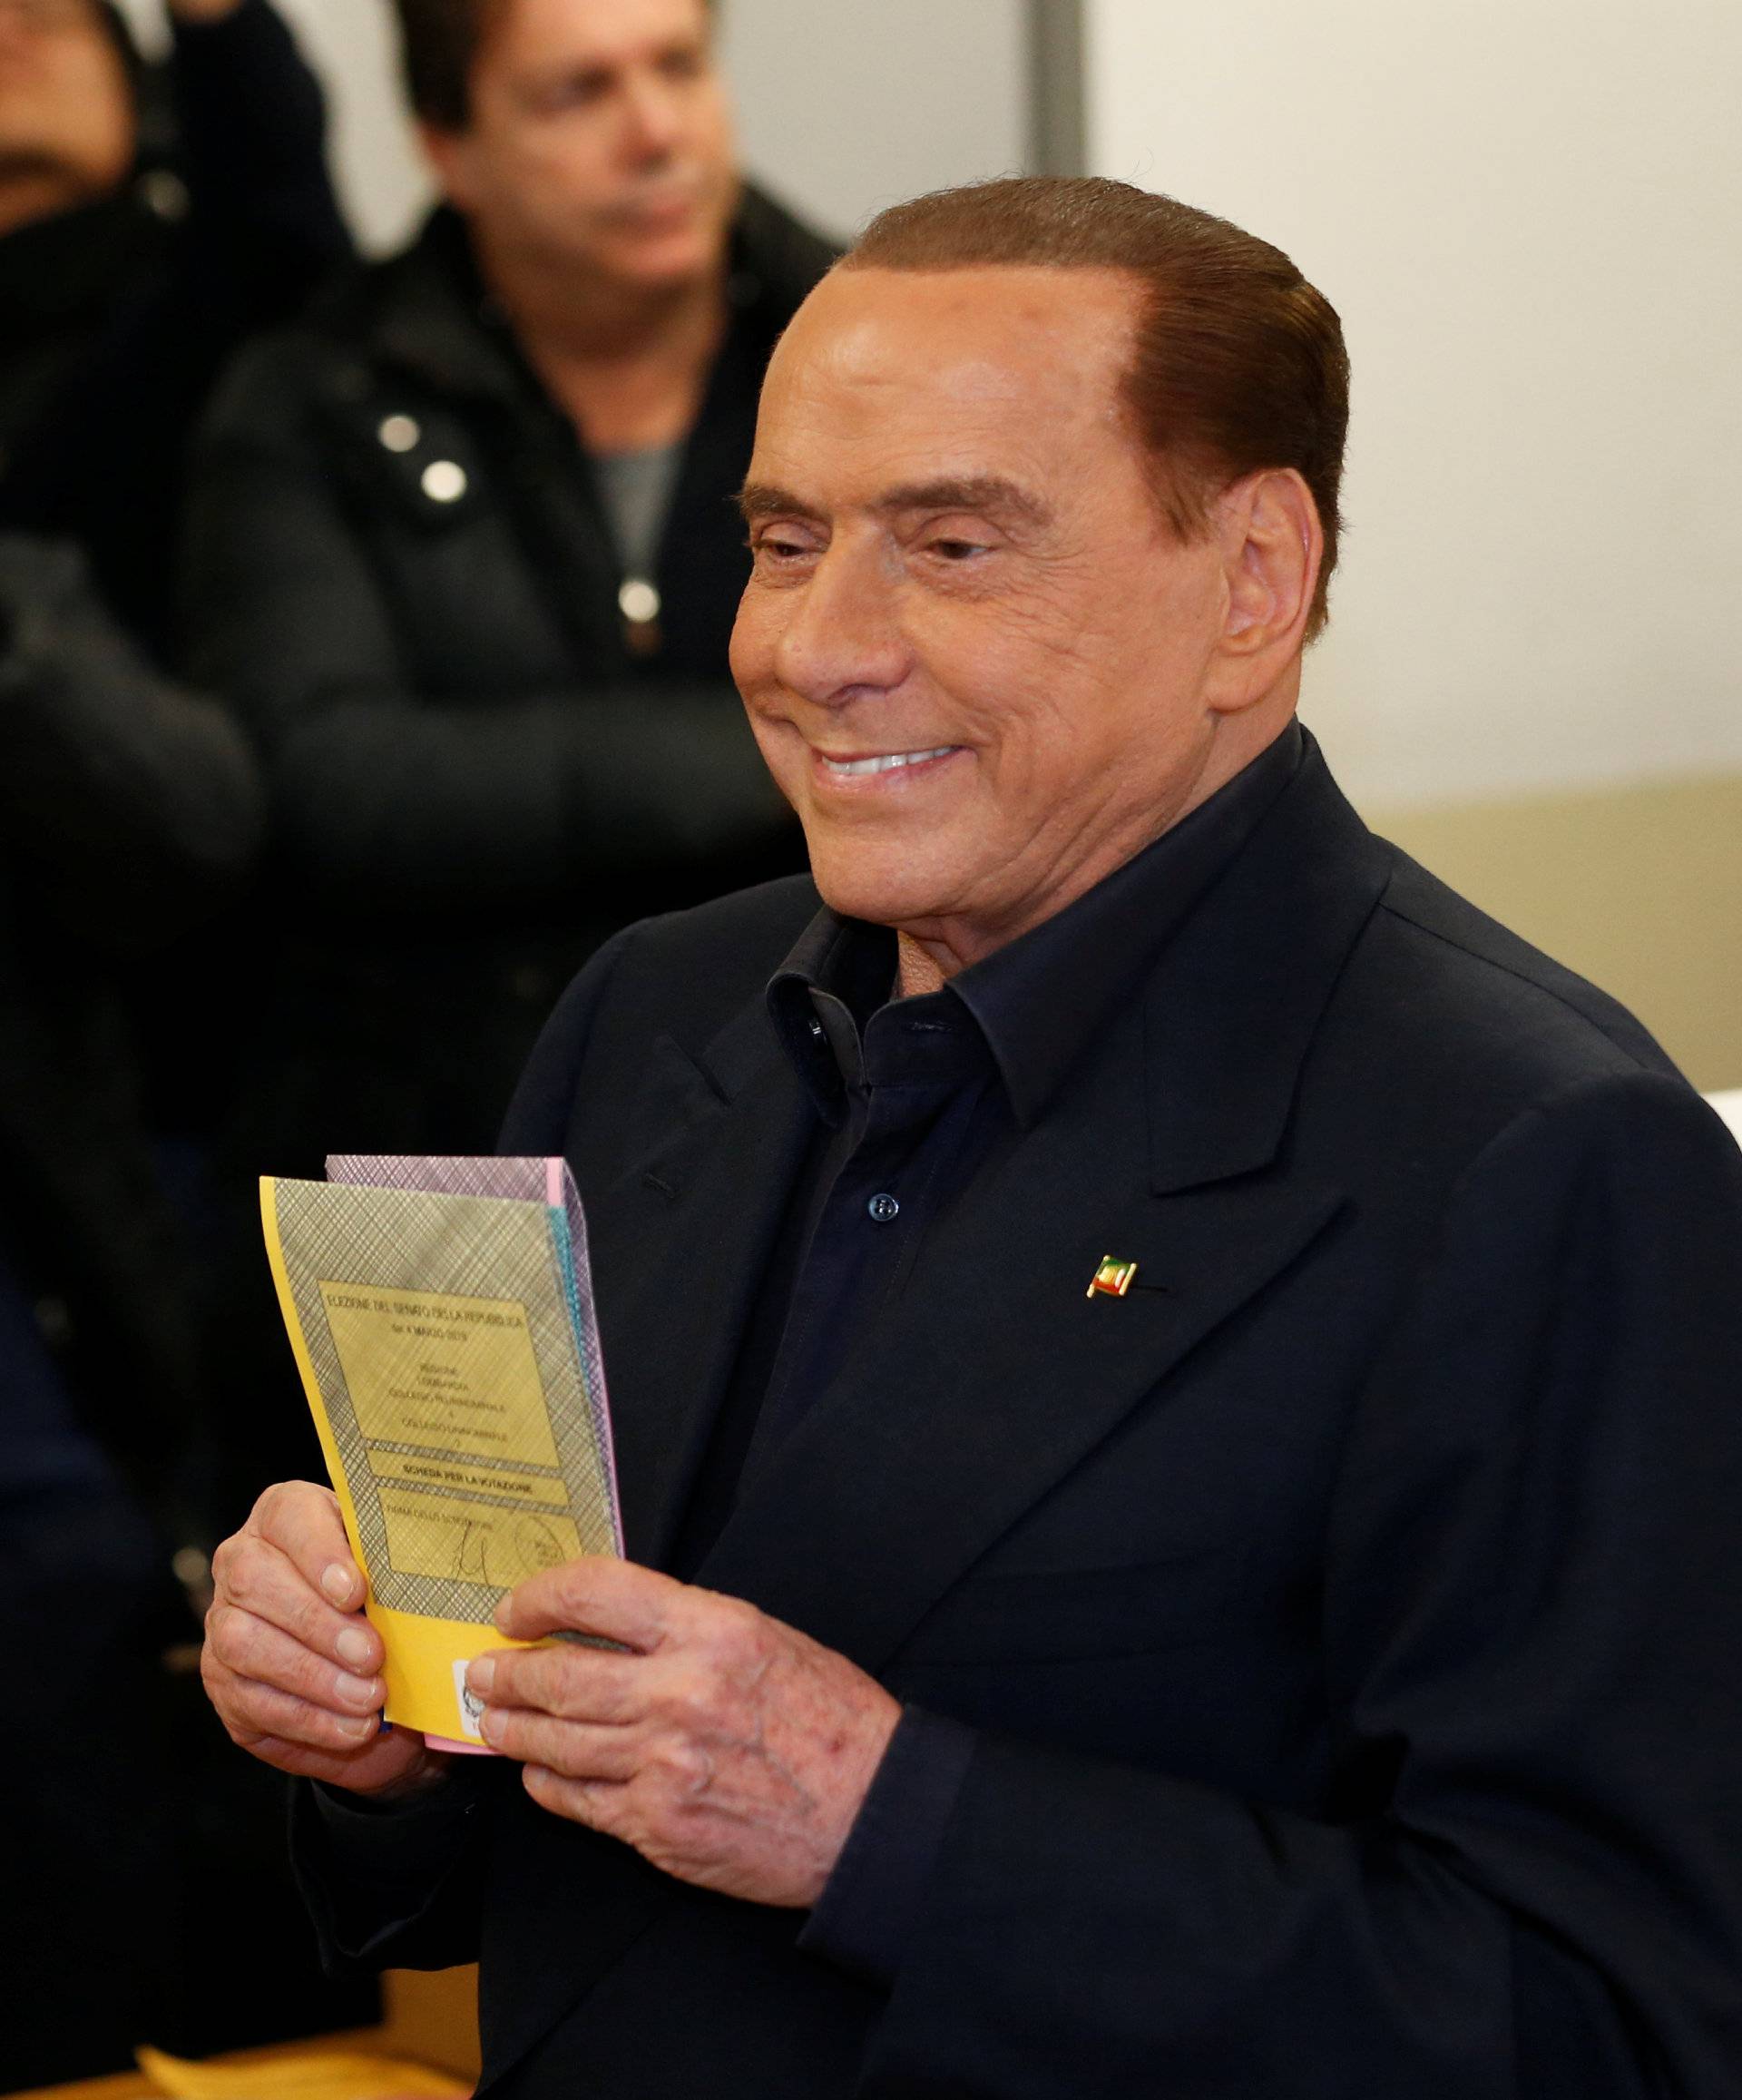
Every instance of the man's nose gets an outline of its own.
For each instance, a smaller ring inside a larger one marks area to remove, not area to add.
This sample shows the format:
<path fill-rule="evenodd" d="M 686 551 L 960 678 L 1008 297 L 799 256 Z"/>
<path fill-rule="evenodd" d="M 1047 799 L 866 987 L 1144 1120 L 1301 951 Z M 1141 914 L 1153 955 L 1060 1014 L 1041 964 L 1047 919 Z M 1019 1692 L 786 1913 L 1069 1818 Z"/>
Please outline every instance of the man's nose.
<path fill-rule="evenodd" d="M 824 554 L 807 579 L 788 593 L 788 613 L 778 643 L 775 670 L 784 689 L 819 706 L 835 706 L 899 685 L 911 667 L 911 651 L 899 621 L 895 585 L 876 552 L 838 544 Z"/>
<path fill-rule="evenodd" d="M 680 95 L 670 84 L 653 75 L 633 77 L 626 83 L 623 99 L 625 150 L 635 162 L 661 161 L 670 156 L 681 141 L 685 119 Z"/>

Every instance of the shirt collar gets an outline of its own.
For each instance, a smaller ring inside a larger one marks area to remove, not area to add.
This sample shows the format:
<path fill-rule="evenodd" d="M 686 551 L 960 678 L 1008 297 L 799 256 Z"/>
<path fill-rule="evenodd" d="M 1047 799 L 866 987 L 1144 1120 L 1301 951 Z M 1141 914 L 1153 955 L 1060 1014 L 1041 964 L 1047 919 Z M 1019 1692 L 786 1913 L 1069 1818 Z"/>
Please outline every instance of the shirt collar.
<path fill-rule="evenodd" d="M 785 1053 L 825 1121 L 835 1126 L 846 1116 L 847 1091 L 860 1076 L 860 1035 L 872 1014 L 890 1000 L 898 960 L 894 929 L 843 918 L 825 907 L 811 921 L 766 988 L 769 1019 Z"/>
<path fill-rule="evenodd" d="M 1305 732 L 1295 722 L 1220 790 L 1070 906 L 952 979 L 944 995 L 965 1006 L 985 1039 L 1020 1127 L 1031 1127 L 1077 1056 L 1235 859 L 1297 772 L 1306 750 Z M 845 1113 L 847 1087 L 858 1079 L 857 1041 L 871 1016 L 893 996 L 897 947 L 893 929 L 843 918 L 825 908 L 808 926 L 767 988 L 769 1019 L 786 1053 L 826 1121 L 837 1124 Z"/>

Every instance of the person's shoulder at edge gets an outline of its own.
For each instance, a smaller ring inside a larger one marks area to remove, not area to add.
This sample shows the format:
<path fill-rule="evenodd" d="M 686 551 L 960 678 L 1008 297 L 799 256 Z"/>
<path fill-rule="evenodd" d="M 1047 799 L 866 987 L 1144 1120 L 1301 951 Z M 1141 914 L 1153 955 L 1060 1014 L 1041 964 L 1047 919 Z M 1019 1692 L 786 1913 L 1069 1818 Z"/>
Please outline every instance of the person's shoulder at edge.
<path fill-rule="evenodd" d="M 1473 1157 L 1518 1119 L 1562 1105 L 1601 1118 L 1635 1095 L 1697 1097 L 1671 1058 L 1623 1004 L 1496 921 L 1396 849 L 1386 845 L 1393 869 L 1377 909 L 1351 957 L 1315 1049 L 1315 1058 L 1360 1069 L 1372 1127 L 1395 1150 Z"/>

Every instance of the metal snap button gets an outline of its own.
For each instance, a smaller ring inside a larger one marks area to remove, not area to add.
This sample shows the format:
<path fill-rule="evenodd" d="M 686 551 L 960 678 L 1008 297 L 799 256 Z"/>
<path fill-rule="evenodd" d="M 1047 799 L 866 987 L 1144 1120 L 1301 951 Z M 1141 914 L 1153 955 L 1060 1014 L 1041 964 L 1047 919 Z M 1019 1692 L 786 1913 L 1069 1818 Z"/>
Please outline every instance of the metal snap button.
<path fill-rule="evenodd" d="M 661 596 L 656 586 L 646 579 L 632 577 L 623 581 L 618 595 L 620 609 L 625 620 L 636 626 L 648 626 L 659 619 L 661 609 Z"/>
<path fill-rule="evenodd" d="M 425 469 L 421 482 L 424 493 L 433 502 L 445 505 L 458 501 L 466 494 L 470 481 L 464 468 L 455 462 L 448 460 L 436 460 Z"/>

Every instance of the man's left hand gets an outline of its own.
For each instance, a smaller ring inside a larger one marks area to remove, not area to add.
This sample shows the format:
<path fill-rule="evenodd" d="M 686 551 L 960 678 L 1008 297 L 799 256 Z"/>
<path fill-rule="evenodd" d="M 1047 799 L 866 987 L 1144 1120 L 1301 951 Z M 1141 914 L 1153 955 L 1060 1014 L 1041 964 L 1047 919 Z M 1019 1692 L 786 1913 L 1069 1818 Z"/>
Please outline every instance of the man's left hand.
<path fill-rule="evenodd" d="M 480 1657 L 467 1681 L 486 1707 L 481 1732 L 492 1746 L 524 1763 L 526 1791 L 543 1808 L 627 1842 L 673 1877 L 767 1906 L 807 1908 L 819 1898 L 902 1712 L 897 1701 L 846 1658 L 748 1604 L 613 1558 L 584 1558 L 532 1577 L 504 1600 L 495 1622 L 505 1636 L 533 1642 L 563 1630 L 622 1643 L 621 1654 L 566 1643 Z"/>

